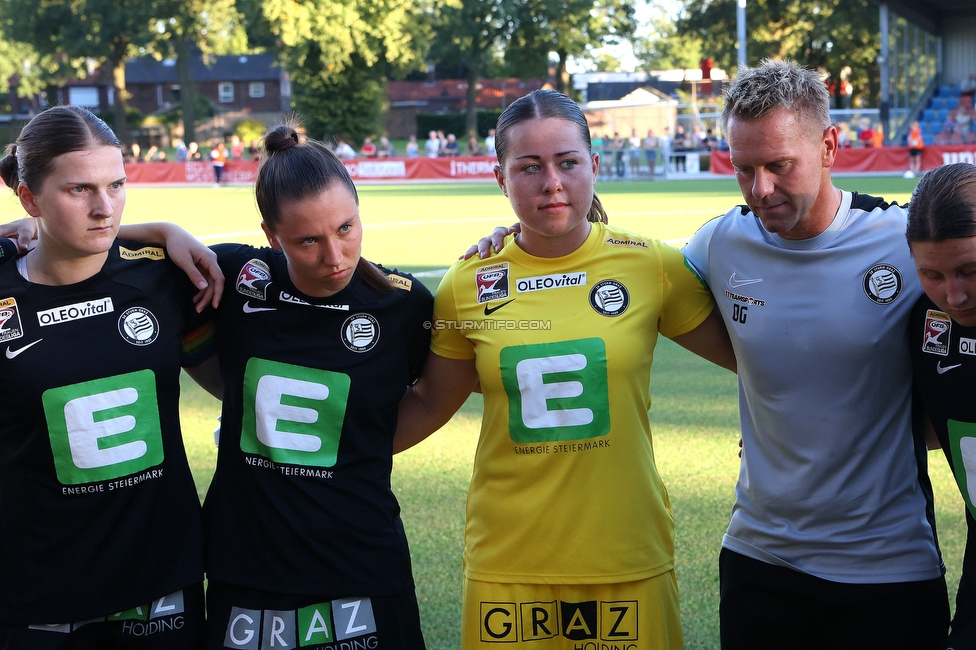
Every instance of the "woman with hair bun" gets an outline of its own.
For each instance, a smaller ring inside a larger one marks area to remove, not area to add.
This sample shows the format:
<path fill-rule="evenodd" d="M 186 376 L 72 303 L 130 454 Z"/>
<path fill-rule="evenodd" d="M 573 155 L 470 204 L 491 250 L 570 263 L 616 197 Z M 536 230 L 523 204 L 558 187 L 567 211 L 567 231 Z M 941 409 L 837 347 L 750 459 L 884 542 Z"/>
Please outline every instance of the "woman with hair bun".
<path fill-rule="evenodd" d="M 268 132 L 254 190 L 269 248 L 224 243 L 213 248 L 229 281 L 216 316 L 220 374 L 224 388 L 217 469 L 205 502 L 208 587 L 208 648 L 264 647 L 424 649 L 407 542 L 390 480 L 398 404 L 407 386 L 418 377 L 428 349 L 432 295 L 413 277 L 376 266 L 361 257 L 362 230 L 356 189 L 342 161 L 323 143 L 301 137 L 291 125 L 281 125 Z M 159 239 L 171 225 L 133 226 L 154 229 L 148 235 Z"/>
<path fill-rule="evenodd" d="M 431 353 L 420 380 L 409 389 L 401 406 L 396 449 L 412 446 L 446 422 L 480 380 L 485 410 L 467 502 L 461 647 L 466 650 L 530 641 L 539 650 L 596 647 L 598 638 L 617 647 L 677 650 L 683 646 L 674 565 L 674 521 L 666 491 L 655 465 L 648 415 L 650 369 L 658 333 L 731 370 L 736 367 L 728 337 L 709 292 L 685 264 L 681 252 L 662 243 L 606 225 L 607 216 L 594 192 L 600 157 L 591 151 L 588 125 L 578 105 L 561 93 L 541 89 L 516 100 L 500 116 L 496 130 L 496 182 L 510 201 L 521 227 L 492 258 L 459 260 L 446 274 L 437 291 Z"/>
<path fill-rule="evenodd" d="M 966 506 L 967 542 L 948 643 L 948 648 L 976 648 L 976 398 L 976 237 L 976 166 L 964 162 L 939 167 L 927 173 L 915 189 L 909 207 L 907 237 L 924 293 L 912 311 L 909 331 L 913 358 L 915 383 L 934 435 L 946 456 Z"/>
<path fill-rule="evenodd" d="M 125 202 L 125 170 L 119 141 L 106 124 L 84 108 L 59 106 L 40 113 L 27 124 L 0 163 L 0 174 L 32 219 L 20 224 L 21 244 L 37 231 L 36 247 L 20 256 L 7 239 L 0 260 L 0 361 L 0 587 L 0 647 L 27 650 L 115 649 L 180 650 L 199 647 L 204 629 L 203 546 L 200 505 L 183 446 L 179 421 L 180 366 L 195 363 L 193 342 L 201 333 L 192 298 L 196 290 L 160 248 L 116 238 Z M 222 279 L 211 266 L 211 283 L 197 298 L 203 308 Z"/>

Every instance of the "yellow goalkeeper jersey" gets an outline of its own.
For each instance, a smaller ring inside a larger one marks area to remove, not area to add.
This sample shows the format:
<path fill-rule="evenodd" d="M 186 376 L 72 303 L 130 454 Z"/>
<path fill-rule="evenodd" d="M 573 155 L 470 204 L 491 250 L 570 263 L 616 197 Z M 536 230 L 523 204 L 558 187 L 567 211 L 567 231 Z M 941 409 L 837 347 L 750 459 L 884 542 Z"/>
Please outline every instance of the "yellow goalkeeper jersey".
<path fill-rule="evenodd" d="M 460 261 L 449 270 L 436 293 L 432 351 L 445 358 L 475 359 L 486 404 L 467 502 L 464 565 L 467 578 L 495 582 L 589 584 L 631 581 L 655 576 L 674 568 L 674 524 L 668 494 L 657 472 L 648 418 L 650 372 L 658 331 L 671 338 L 696 328 L 715 306 L 709 292 L 686 265 L 681 252 L 660 242 L 596 223 L 580 249 L 559 259 L 528 256 L 509 236 L 503 250 L 492 258 Z"/>

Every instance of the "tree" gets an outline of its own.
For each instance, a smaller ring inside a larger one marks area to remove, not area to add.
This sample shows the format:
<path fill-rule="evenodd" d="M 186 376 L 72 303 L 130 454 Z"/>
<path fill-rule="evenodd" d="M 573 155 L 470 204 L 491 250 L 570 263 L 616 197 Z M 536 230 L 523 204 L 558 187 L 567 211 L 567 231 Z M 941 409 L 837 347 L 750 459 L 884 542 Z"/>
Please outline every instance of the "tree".
<path fill-rule="evenodd" d="M 191 61 L 198 51 L 205 55 L 227 53 L 240 53 L 247 50 L 247 39 L 242 19 L 238 12 L 235 0 L 161 0 L 157 5 L 157 15 L 156 30 L 160 36 L 155 48 L 159 54 L 167 53 L 174 55 L 180 88 L 180 110 L 183 118 L 184 140 L 188 142 L 196 140 L 195 128 L 197 119 L 198 94 L 190 67 Z"/>
<path fill-rule="evenodd" d="M 497 53 L 497 49 L 505 42 L 510 31 L 506 16 L 511 16 L 510 7 L 504 0 L 457 0 L 455 4 L 443 6 L 435 19 L 434 29 L 435 37 L 431 52 L 435 60 L 456 60 L 465 71 L 467 83 L 465 132 L 469 133 L 477 129 L 477 104 L 478 84 L 488 64 Z"/>
<path fill-rule="evenodd" d="M 376 111 L 382 111 L 385 94 L 383 83 L 388 70 L 419 65 L 423 51 L 422 30 L 418 18 L 424 15 L 424 8 L 418 0 L 264 0 L 262 9 L 267 28 L 277 43 L 279 55 L 293 79 L 294 101 L 314 130 L 339 128 L 348 136 L 376 129 Z M 252 21 L 253 30 L 248 34 L 261 37 L 262 21 Z M 347 115 L 341 120 L 334 107 L 343 104 Z M 367 103 L 348 104 L 350 94 Z M 330 93 L 345 93 L 344 97 Z M 323 130 L 319 137 L 329 134 Z"/>
<path fill-rule="evenodd" d="M 848 78 L 855 87 L 855 95 L 877 96 L 879 71 L 875 60 L 880 47 L 878 13 L 877 7 L 867 0 L 750 0 L 747 9 L 747 49 L 751 62 L 764 58 L 781 59 L 790 58 L 807 67 L 822 69 L 838 80 L 844 67 L 852 67 L 852 73 Z M 704 55 L 711 57 L 718 66 L 734 71 L 737 60 L 736 25 L 736 0 L 685 0 L 684 12 L 677 25 L 677 34 L 696 38 L 708 45 Z"/>
<path fill-rule="evenodd" d="M 77 65 L 81 60 L 90 59 L 107 66 L 112 75 L 114 120 L 117 134 L 124 143 L 132 139 L 126 122 L 126 109 L 125 62 L 134 51 L 135 46 L 150 43 L 153 39 L 152 27 L 155 16 L 155 2 L 141 0 L 51 0 L 39 3 L 35 0 L 2 0 L 0 8 L 5 18 L 3 27 L 7 38 L 32 44 L 40 53 L 54 57 L 63 56 L 69 62 Z"/>
<path fill-rule="evenodd" d="M 704 55 L 704 46 L 698 35 L 678 34 L 675 22 L 660 6 L 653 6 L 650 20 L 640 36 L 636 36 L 632 41 L 634 55 L 638 60 L 641 68 L 645 70 L 657 70 L 697 68 Z"/>

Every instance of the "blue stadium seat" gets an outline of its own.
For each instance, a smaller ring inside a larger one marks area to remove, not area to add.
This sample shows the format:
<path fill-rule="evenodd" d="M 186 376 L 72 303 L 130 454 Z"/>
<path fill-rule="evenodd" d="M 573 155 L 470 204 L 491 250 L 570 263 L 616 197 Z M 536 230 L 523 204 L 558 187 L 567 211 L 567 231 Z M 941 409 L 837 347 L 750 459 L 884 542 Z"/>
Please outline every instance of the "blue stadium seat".
<path fill-rule="evenodd" d="M 937 111 L 937 120 L 940 122 L 945 122 L 948 118 L 951 109 L 946 108 L 942 108 Z"/>
<path fill-rule="evenodd" d="M 923 109 L 921 119 L 921 121 L 926 122 L 933 121 L 937 119 L 936 110 L 930 108 L 928 109 Z"/>
<path fill-rule="evenodd" d="M 931 146 L 935 145 L 935 139 L 934 135 L 924 134 L 923 137 L 923 143 L 927 146 Z"/>
<path fill-rule="evenodd" d="M 930 107 L 934 109 L 940 109 L 945 107 L 945 101 L 943 97 L 937 96 L 933 96 L 930 101 Z"/>
<path fill-rule="evenodd" d="M 945 98 L 945 104 L 946 108 L 951 109 L 956 109 L 959 105 L 959 96 L 953 96 Z"/>
<path fill-rule="evenodd" d="M 921 124 L 923 132 L 923 134 L 928 135 L 933 135 L 933 136 L 941 130 L 942 123 L 936 120 L 928 121 Z"/>
<path fill-rule="evenodd" d="M 943 97 L 952 96 L 954 95 L 952 85 L 945 84 L 940 86 L 938 92 L 939 96 Z"/>

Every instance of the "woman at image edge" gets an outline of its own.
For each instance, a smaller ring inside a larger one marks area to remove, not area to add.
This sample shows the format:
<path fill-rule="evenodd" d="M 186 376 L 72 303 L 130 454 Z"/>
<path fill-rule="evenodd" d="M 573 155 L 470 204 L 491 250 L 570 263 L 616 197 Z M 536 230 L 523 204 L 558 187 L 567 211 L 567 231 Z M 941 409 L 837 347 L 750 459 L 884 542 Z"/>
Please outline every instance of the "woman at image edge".
<path fill-rule="evenodd" d="M 199 503 L 182 444 L 179 417 L 179 383 L 184 337 L 194 326 L 193 287 L 159 249 L 116 238 L 125 202 L 125 171 L 119 142 L 107 125 L 85 109 L 59 106 L 38 114 L 25 127 L 0 164 L 3 181 L 14 189 L 38 230 L 37 247 L 0 267 L 0 341 L 6 353 L 0 360 L 0 513 L 0 585 L 0 648 L 66 650 L 79 648 L 182 649 L 199 647 L 204 625 L 202 534 Z M 211 296 L 204 291 L 196 297 L 201 307 Z"/>
<path fill-rule="evenodd" d="M 609 226 L 594 189 L 600 158 L 591 152 L 588 125 L 577 104 L 557 92 L 542 90 L 518 99 L 501 115 L 496 132 L 496 182 L 509 199 L 522 227 L 493 258 L 459 261 L 448 272 L 437 290 L 432 348 L 420 381 L 410 388 L 401 405 L 396 449 L 410 447 L 448 420 L 479 381 L 485 397 L 485 411 L 467 503 L 464 564 L 462 648 L 494 648 L 498 642 L 531 642 L 540 649 L 571 648 L 583 639 L 638 640 L 650 650 L 682 648 L 674 558 L 674 521 L 666 491 L 655 468 L 648 418 L 650 369 L 658 331 L 693 351 L 734 370 L 732 348 L 709 293 L 685 265 L 679 250 Z M 506 321 L 496 328 L 483 321 Z"/>
<path fill-rule="evenodd" d="M 397 407 L 407 385 L 417 378 L 428 350 L 432 296 L 419 280 L 375 266 L 361 257 L 362 230 L 357 191 L 342 162 L 324 144 L 300 137 L 292 127 L 284 124 L 269 132 L 254 191 L 270 248 L 223 243 L 213 248 L 229 281 L 215 320 L 223 399 L 217 468 L 203 508 L 207 524 L 208 648 L 249 647 L 255 638 L 267 639 L 267 647 L 331 648 L 340 646 L 416 650 L 424 648 L 407 542 L 390 482 Z M 193 245 L 174 225 L 132 225 L 124 232 L 150 241 L 165 241 L 168 250 Z"/>
<path fill-rule="evenodd" d="M 938 442 L 931 447 L 943 449 L 966 505 L 967 541 L 948 645 L 953 650 L 971 650 L 976 648 L 976 505 L 976 485 L 972 451 L 976 446 L 976 288 L 976 166 L 965 162 L 936 168 L 925 175 L 915 190 L 910 203 L 907 237 L 925 296 L 921 297 L 912 312 L 909 332 L 913 357 L 915 383 Z"/>

